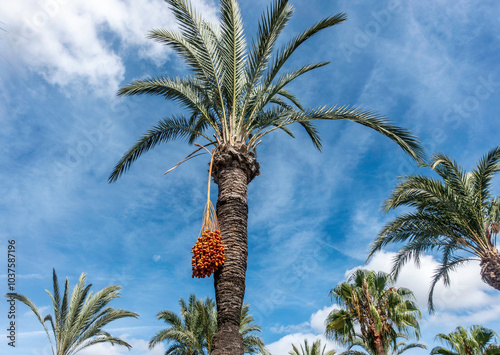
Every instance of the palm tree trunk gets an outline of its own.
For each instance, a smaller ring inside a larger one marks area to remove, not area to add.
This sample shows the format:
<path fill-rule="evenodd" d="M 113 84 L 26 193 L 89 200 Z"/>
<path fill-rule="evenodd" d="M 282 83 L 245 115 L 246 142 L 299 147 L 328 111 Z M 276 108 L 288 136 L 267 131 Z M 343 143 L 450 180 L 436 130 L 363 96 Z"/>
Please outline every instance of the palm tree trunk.
<path fill-rule="evenodd" d="M 246 146 L 221 146 L 214 156 L 213 177 L 219 188 L 216 210 L 224 248 L 225 264 L 214 274 L 214 280 L 217 308 L 218 331 L 213 338 L 212 355 L 244 355 L 243 338 L 239 331 L 241 312 L 245 290 L 245 280 L 248 254 L 247 233 L 248 208 L 247 201 L 247 184 L 258 174 L 259 166 L 253 154 L 247 152 Z"/>
<path fill-rule="evenodd" d="M 385 352 L 382 341 L 382 337 L 380 336 L 375 336 L 374 339 L 374 343 L 376 350 L 378 354 L 379 355 L 386 355 Z"/>
<path fill-rule="evenodd" d="M 489 251 L 488 250 L 487 254 L 482 256 L 480 264 L 481 268 L 481 276 L 483 281 L 495 289 L 500 291 L 500 254 L 497 249 L 493 249 Z"/>

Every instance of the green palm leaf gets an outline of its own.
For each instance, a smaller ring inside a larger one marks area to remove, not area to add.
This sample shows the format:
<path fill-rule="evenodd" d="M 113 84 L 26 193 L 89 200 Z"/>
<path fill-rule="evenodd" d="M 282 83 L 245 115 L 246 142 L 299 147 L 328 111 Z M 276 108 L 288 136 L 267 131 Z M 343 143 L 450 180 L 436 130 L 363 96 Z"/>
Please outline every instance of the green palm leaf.
<path fill-rule="evenodd" d="M 64 295 L 61 300 L 57 276 L 53 269 L 53 293 L 47 291 L 52 301 L 54 318 L 49 314 L 42 318 L 41 313 L 29 298 L 20 294 L 7 294 L 6 297 L 13 297 L 28 306 L 33 312 L 42 325 L 49 339 L 53 354 L 62 355 L 70 355 L 75 354 L 84 349 L 98 343 L 108 343 L 125 346 L 131 348 L 129 344 L 103 330 L 106 325 L 115 320 L 130 317 L 137 318 L 138 314 L 124 310 L 105 307 L 111 301 L 119 296 L 120 286 L 110 286 L 98 292 L 94 296 L 90 290 L 91 285 L 85 285 L 86 276 L 82 274 L 69 299 L 69 282 L 66 278 Z M 50 322 L 54 340 L 53 342 L 45 323 Z"/>

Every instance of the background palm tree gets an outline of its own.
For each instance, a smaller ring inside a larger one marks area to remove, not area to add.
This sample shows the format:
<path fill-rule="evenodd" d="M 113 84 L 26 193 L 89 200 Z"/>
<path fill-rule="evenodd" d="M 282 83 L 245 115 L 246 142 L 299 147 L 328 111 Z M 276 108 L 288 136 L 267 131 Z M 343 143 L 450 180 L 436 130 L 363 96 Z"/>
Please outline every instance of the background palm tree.
<path fill-rule="evenodd" d="M 378 355 L 386 354 L 391 346 L 396 347 L 397 339 L 401 336 L 419 338 L 420 332 L 418 320 L 421 316 L 421 312 L 415 302 L 413 293 L 409 289 L 390 287 L 393 281 L 390 275 L 382 272 L 377 273 L 362 269 L 357 269 L 349 276 L 348 281 L 338 285 L 330 291 L 330 296 L 342 308 L 331 311 L 326 321 L 327 325 L 326 334 L 339 343 L 345 345 L 360 345 L 370 349 L 374 349 Z M 356 324 L 360 329 L 360 334 L 356 334 Z"/>
<path fill-rule="evenodd" d="M 408 339 L 406 335 L 399 333 L 395 333 L 391 335 L 391 338 L 387 337 L 384 340 L 385 344 L 384 345 L 385 355 L 399 355 L 403 353 L 408 350 L 416 348 L 426 349 L 427 348 L 424 344 L 416 343 L 412 343 L 408 344 L 399 338 Z M 377 355 L 379 354 L 377 350 L 374 346 L 374 342 L 369 340 L 365 341 L 361 335 L 357 334 L 354 339 L 350 344 L 347 350 L 341 353 L 340 355 Z M 356 350 L 352 348 L 359 347 L 365 351 Z"/>
<path fill-rule="evenodd" d="M 386 211 L 402 206 L 416 207 L 416 211 L 403 214 L 387 224 L 373 244 L 370 256 L 390 243 L 405 243 L 394 259 L 393 274 L 397 276 L 403 265 L 413 258 L 417 263 L 422 253 L 436 250 L 441 253 L 441 262 L 433 277 L 428 300 L 430 311 L 434 309 L 432 297 L 437 282 L 442 279 L 447 286 L 450 282 L 449 272 L 462 264 L 474 259 L 480 259 L 482 281 L 500 291 L 500 254 L 497 248 L 496 240 L 499 229 L 500 213 L 500 198 L 492 199 L 491 180 L 500 169 L 500 147 L 496 147 L 483 157 L 472 171 L 467 173 L 455 162 L 445 155 L 438 154 L 432 157 L 429 167 L 438 174 L 442 181 L 422 175 L 411 175 L 403 177 L 384 206 Z"/>
<path fill-rule="evenodd" d="M 249 314 L 250 308 L 248 304 L 244 303 L 242 308 L 240 324 L 239 331 L 243 338 L 244 348 L 244 353 L 252 355 L 257 354 L 270 355 L 266 349 L 264 343 L 261 338 L 255 335 L 254 332 L 261 332 L 260 326 L 254 322 L 253 316 Z"/>
<path fill-rule="evenodd" d="M 492 330 L 478 325 L 474 325 L 467 329 L 461 326 L 457 327 L 454 331 L 449 334 L 437 334 L 436 339 L 447 345 L 450 350 L 439 346 L 432 349 L 430 354 L 457 355 L 496 355 L 500 354 L 500 346 L 492 343 L 495 342 L 499 339 L 497 334 Z"/>
<path fill-rule="evenodd" d="M 288 125 L 296 123 L 303 127 L 315 146 L 320 150 L 321 144 L 318 132 L 312 124 L 312 120 L 347 120 L 362 124 L 389 137 L 415 159 L 419 159 L 423 154 L 417 139 L 406 130 L 391 124 L 382 116 L 350 106 L 304 109 L 295 95 L 286 87 L 295 79 L 315 69 L 325 66 L 327 62 L 312 63 L 284 72 L 284 65 L 297 48 L 317 33 L 344 21 L 347 15 L 341 13 L 321 20 L 295 37 L 280 50 L 275 51 L 276 41 L 294 12 L 288 0 L 274 0 L 260 19 L 257 35 L 251 46 L 247 47 L 239 7 L 236 0 L 220 0 L 220 25 L 216 26 L 205 21 L 191 6 L 187 0 L 166 0 L 179 24 L 179 32 L 159 29 L 150 32 L 150 38 L 169 46 L 188 64 L 192 74 L 183 78 L 166 75 L 133 82 L 119 89 L 119 95 L 133 95 L 144 94 L 159 95 L 179 102 L 186 111 L 184 115 L 171 116 L 162 120 L 141 138 L 119 161 L 109 177 L 109 182 L 115 182 L 143 154 L 159 144 L 178 139 L 184 139 L 191 143 L 203 138 L 205 147 L 214 146 L 212 175 L 219 188 L 216 210 L 225 251 L 225 264 L 214 274 L 214 280 L 218 317 L 218 332 L 214 339 L 214 354 L 243 354 L 243 340 L 238 330 L 245 289 L 245 277 L 248 251 L 247 238 L 247 185 L 260 173 L 254 150 L 262 138 L 272 132 L 280 130 L 293 137 Z"/>
<path fill-rule="evenodd" d="M 32 301 L 24 295 L 9 292 L 6 297 L 12 297 L 30 307 L 43 327 L 51 345 L 52 353 L 56 355 L 68 355 L 75 354 L 86 348 L 99 343 L 108 343 L 126 346 L 129 350 L 131 347 L 128 343 L 108 333 L 102 328 L 114 320 L 129 317 L 137 318 L 138 314 L 121 309 L 117 309 L 107 306 L 111 301 L 119 296 L 121 287 L 116 285 L 106 287 L 95 294 L 90 291 L 91 284 L 85 286 L 86 275 L 82 274 L 70 297 L 69 292 L 69 282 L 66 278 L 62 299 L 60 292 L 56 273 L 53 269 L 53 293 L 46 291 L 51 298 L 54 315 L 48 314 L 44 317 Z M 49 321 L 53 336 L 52 340 L 47 325 Z"/>
<path fill-rule="evenodd" d="M 321 340 L 316 340 L 312 345 L 312 347 L 309 347 L 309 345 L 307 341 L 307 339 L 304 340 L 304 345 L 300 344 L 300 352 L 299 350 L 293 343 L 292 346 L 292 350 L 288 353 L 291 355 L 334 355 L 336 352 L 333 350 L 326 352 L 326 344 L 322 349 L 321 346 Z"/>
<path fill-rule="evenodd" d="M 182 298 L 179 301 L 181 312 L 180 318 L 176 313 L 166 310 L 159 313 L 157 318 L 164 320 L 170 327 L 160 331 L 151 339 L 149 346 L 150 350 L 159 343 L 166 340 L 171 343 L 165 354 L 169 355 L 209 355 L 213 353 L 213 338 L 217 331 L 217 314 L 214 301 L 209 298 L 204 299 L 199 299 L 198 300 L 194 294 L 190 295 L 188 303 Z M 243 337 L 245 354 L 268 354 L 263 343 L 262 339 L 253 333 L 261 331 L 260 327 L 254 323 L 253 318 L 249 313 L 249 306 L 244 304 L 241 311 L 240 333 Z"/>
<path fill-rule="evenodd" d="M 179 300 L 180 308 L 180 317 L 175 313 L 168 310 L 164 310 L 157 314 L 157 318 L 162 320 L 170 326 L 158 332 L 150 341 L 149 348 L 151 349 L 157 344 L 167 339 L 172 343 L 167 350 L 165 354 L 178 355 L 184 354 L 191 355 L 205 355 L 204 349 L 208 349 L 210 354 L 213 334 L 216 332 L 215 310 L 213 302 L 211 299 L 199 300 L 198 300 L 194 294 L 190 295 L 188 303 L 182 298 Z"/>

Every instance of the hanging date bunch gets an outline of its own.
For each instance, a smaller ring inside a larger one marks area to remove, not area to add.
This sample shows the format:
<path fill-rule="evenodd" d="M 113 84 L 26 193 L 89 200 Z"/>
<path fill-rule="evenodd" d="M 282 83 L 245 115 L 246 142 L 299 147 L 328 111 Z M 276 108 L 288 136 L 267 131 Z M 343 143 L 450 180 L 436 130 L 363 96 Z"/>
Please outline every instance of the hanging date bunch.
<path fill-rule="evenodd" d="M 212 166 L 212 162 L 211 160 L 209 175 L 207 201 L 204 212 L 204 217 L 201 231 L 201 235 L 192 249 L 192 277 L 204 278 L 205 276 L 209 276 L 225 263 L 224 248 L 222 244 L 222 240 L 218 224 L 215 210 L 210 200 L 210 183 Z"/>

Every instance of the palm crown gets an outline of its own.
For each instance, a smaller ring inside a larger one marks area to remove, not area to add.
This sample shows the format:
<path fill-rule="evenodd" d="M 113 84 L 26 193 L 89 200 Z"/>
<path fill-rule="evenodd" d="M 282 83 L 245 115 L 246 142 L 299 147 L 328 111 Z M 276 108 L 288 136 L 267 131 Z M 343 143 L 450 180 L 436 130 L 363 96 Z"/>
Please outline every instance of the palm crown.
<path fill-rule="evenodd" d="M 238 3 L 234 0 L 220 0 L 220 26 L 216 27 L 202 19 L 186 0 L 167 0 L 180 26 L 179 32 L 160 29 L 151 31 L 149 37 L 172 48 L 189 66 L 192 74 L 183 78 L 167 76 L 153 77 L 133 82 L 119 89 L 119 95 L 153 94 L 177 101 L 186 109 L 186 114 L 163 119 L 137 142 L 120 160 L 109 177 L 110 182 L 116 181 L 121 174 L 126 171 L 137 158 L 157 144 L 184 138 L 190 143 L 200 138 L 206 139 L 206 144 L 244 146 L 246 151 L 252 151 L 264 135 L 279 129 L 294 137 L 287 126 L 296 122 L 304 128 L 315 146 L 320 150 L 321 144 L 318 133 L 311 121 L 319 119 L 337 120 L 342 119 L 353 121 L 377 130 L 395 141 L 416 160 L 424 154 L 417 140 L 406 130 L 392 125 L 382 116 L 350 106 L 316 108 L 305 110 L 297 98 L 287 87 L 294 80 L 312 70 L 325 66 L 329 62 L 321 62 L 304 65 L 296 69 L 283 72 L 284 65 L 297 48 L 310 38 L 322 30 L 345 21 L 347 16 L 342 13 L 323 19 L 301 33 L 282 48 L 275 51 L 276 41 L 290 19 L 294 10 L 287 0 L 275 0 L 261 18 L 256 39 L 247 47 Z"/>
<path fill-rule="evenodd" d="M 418 262 L 422 252 L 437 250 L 441 253 L 441 263 L 434 275 L 428 300 L 430 311 L 434 307 L 432 298 L 434 289 L 438 281 L 443 279 L 446 285 L 450 285 L 449 272 L 458 266 L 478 257 L 481 262 L 481 275 L 484 281 L 496 289 L 500 291 L 500 255 L 496 247 L 496 237 L 499 231 L 500 210 L 500 198 L 492 198 L 491 181 L 495 173 L 500 170 L 500 147 L 493 149 L 479 161 L 476 168 L 467 173 L 455 162 L 445 155 L 438 154 L 434 156 L 428 166 L 439 175 L 442 181 L 422 175 L 411 175 L 402 178 L 392 195 L 385 203 L 385 210 L 395 209 L 400 206 L 416 207 L 416 211 L 403 214 L 386 225 L 374 243 L 369 256 L 390 243 L 405 243 L 394 259 L 393 272 L 396 276 L 407 261 L 414 259 Z"/>
<path fill-rule="evenodd" d="M 211 354 L 213 346 L 213 338 L 217 330 L 217 316 L 214 301 L 208 298 L 204 299 L 197 299 L 194 294 L 191 294 L 187 303 L 182 297 L 179 301 L 180 307 L 180 317 L 174 312 L 167 310 L 163 310 L 156 316 L 170 326 L 158 332 L 150 341 L 149 348 L 152 349 L 159 343 L 166 341 L 170 343 L 166 353 L 172 355 L 181 355 L 185 354 L 198 355 Z M 244 350 L 245 354 L 268 354 L 261 338 L 255 335 L 255 332 L 261 332 L 261 328 L 253 321 L 253 317 L 249 314 L 250 308 L 246 303 L 242 309 L 239 331 L 243 338 Z"/>
<path fill-rule="evenodd" d="M 61 298 L 57 276 L 54 269 L 53 274 L 53 293 L 46 291 L 51 298 L 54 315 L 48 314 L 43 318 L 41 312 L 30 299 L 24 295 L 13 293 L 6 294 L 9 297 L 13 297 L 28 306 L 32 310 L 43 327 L 51 344 L 52 354 L 57 355 L 70 355 L 75 354 L 88 347 L 101 343 L 108 343 L 121 345 L 131 348 L 128 343 L 108 333 L 102 328 L 111 322 L 126 317 L 138 317 L 138 314 L 121 309 L 115 309 L 108 306 L 111 301 L 119 296 L 120 286 L 109 286 L 94 294 L 90 291 L 91 285 L 85 285 L 86 276 L 82 274 L 70 297 L 69 294 L 69 282 L 66 278 L 63 294 Z M 53 334 L 52 338 L 46 325 L 47 321 L 49 323 Z"/>
<path fill-rule="evenodd" d="M 496 355 L 500 354 L 500 346 L 492 342 L 498 339 L 498 335 L 492 330 L 478 325 L 474 325 L 467 329 L 462 326 L 457 327 L 454 331 L 449 334 L 445 334 L 441 333 L 437 334 L 436 338 L 446 345 L 449 349 L 438 346 L 432 349 L 431 354 L 456 355 Z"/>
<path fill-rule="evenodd" d="M 293 350 L 289 351 L 289 355 L 333 355 L 336 353 L 334 350 L 326 351 L 326 344 L 322 349 L 321 344 L 321 340 L 317 340 L 313 342 L 312 346 L 310 348 L 306 338 L 305 340 L 304 340 L 304 345 L 300 344 L 300 351 L 299 349 L 296 345 L 292 344 L 292 349 Z"/>
<path fill-rule="evenodd" d="M 348 281 L 334 287 L 330 292 L 331 298 L 339 304 L 341 308 L 331 312 L 327 319 L 326 334 L 341 344 L 345 344 L 351 347 L 358 346 L 368 349 L 375 354 L 384 355 L 391 347 L 398 348 L 398 338 L 419 337 L 420 332 L 418 320 L 421 316 L 420 310 L 414 301 L 414 294 L 406 288 L 395 288 L 390 285 L 393 281 L 389 274 L 358 269 L 349 276 Z M 360 333 L 356 332 L 355 324 L 359 325 Z"/>

